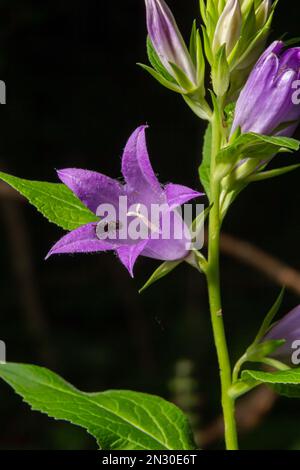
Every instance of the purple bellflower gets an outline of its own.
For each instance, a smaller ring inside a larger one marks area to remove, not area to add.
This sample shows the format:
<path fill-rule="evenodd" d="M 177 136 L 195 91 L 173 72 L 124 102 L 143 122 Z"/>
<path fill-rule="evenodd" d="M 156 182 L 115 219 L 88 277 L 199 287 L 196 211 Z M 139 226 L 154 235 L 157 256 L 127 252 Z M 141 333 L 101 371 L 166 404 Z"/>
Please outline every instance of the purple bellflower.
<path fill-rule="evenodd" d="M 125 148 L 122 159 L 122 173 L 125 181 L 124 185 L 119 181 L 96 172 L 80 169 L 64 169 L 58 171 L 58 177 L 92 212 L 99 216 L 98 210 L 100 205 L 111 205 L 115 210 L 117 220 L 103 221 L 104 225 L 100 231 L 102 221 L 87 224 L 76 229 L 67 234 L 54 245 L 47 256 L 63 253 L 80 253 L 114 251 L 133 277 L 133 266 L 139 255 L 165 261 L 184 260 L 189 254 L 190 233 L 176 209 L 186 202 L 203 195 L 187 187 L 170 183 L 162 188 L 151 166 L 146 145 L 145 132 L 146 126 L 141 126 L 130 137 Z M 133 211 L 126 213 L 126 222 L 133 222 L 137 220 L 145 225 L 150 233 L 141 239 L 131 239 L 126 231 L 125 237 L 120 235 L 121 231 L 119 215 L 122 210 L 120 203 L 121 198 L 125 198 L 130 208 L 134 207 Z M 144 214 L 140 213 L 140 205 L 149 209 L 154 205 L 159 205 L 164 207 L 156 227 Z M 162 225 L 167 218 L 171 218 L 172 222 L 169 237 L 166 239 L 162 237 L 161 230 Z M 175 236 L 176 229 L 184 223 L 186 229 L 181 238 Z M 111 230 L 113 237 L 106 237 Z M 155 232 L 156 236 L 151 236 Z"/>
<path fill-rule="evenodd" d="M 291 365 L 295 365 L 292 361 L 292 357 L 294 352 L 296 348 L 300 349 L 300 305 L 299 305 L 289 313 L 281 320 L 274 325 L 267 333 L 262 341 L 279 340 L 285 340 L 285 343 L 272 353 L 272 357 L 276 358 Z"/>
<path fill-rule="evenodd" d="M 290 137 L 294 132 L 300 119 L 300 109 L 299 98 L 296 102 L 297 94 L 296 89 L 300 86 L 296 82 L 300 77 L 300 47 L 284 50 L 284 43 L 280 41 L 275 41 L 271 45 L 262 55 L 258 61 L 249 77 L 247 82 L 240 95 L 236 105 L 235 117 L 233 122 L 231 134 L 240 126 L 242 133 L 252 132 L 265 135 L 273 135 Z"/>

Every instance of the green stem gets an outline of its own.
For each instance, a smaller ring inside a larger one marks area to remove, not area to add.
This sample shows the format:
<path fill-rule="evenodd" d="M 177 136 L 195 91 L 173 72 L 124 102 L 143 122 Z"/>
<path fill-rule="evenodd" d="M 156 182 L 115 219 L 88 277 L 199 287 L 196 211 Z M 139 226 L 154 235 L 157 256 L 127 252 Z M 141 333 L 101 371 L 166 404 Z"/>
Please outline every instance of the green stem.
<path fill-rule="evenodd" d="M 212 144 L 211 167 L 211 198 L 213 206 L 210 212 L 208 241 L 209 243 L 207 277 L 211 317 L 212 324 L 220 371 L 223 415 L 224 416 L 225 438 L 227 450 L 238 450 L 237 435 L 235 417 L 235 408 L 234 399 L 230 397 L 228 392 L 232 384 L 231 369 L 223 320 L 220 287 L 220 270 L 219 266 L 220 248 L 220 231 L 221 227 L 219 199 L 220 201 L 220 182 L 214 178 L 215 172 L 216 156 L 222 144 L 222 123 L 218 113 L 215 109 L 215 114 L 212 123 Z"/>
<path fill-rule="evenodd" d="M 238 380 L 241 368 L 247 360 L 247 356 L 245 353 L 237 362 L 233 370 L 232 381 L 233 383 L 237 381 Z"/>
<path fill-rule="evenodd" d="M 280 371 L 286 371 L 291 369 L 290 367 L 275 359 L 271 358 L 264 358 L 261 362 L 264 364 L 271 366 Z"/>

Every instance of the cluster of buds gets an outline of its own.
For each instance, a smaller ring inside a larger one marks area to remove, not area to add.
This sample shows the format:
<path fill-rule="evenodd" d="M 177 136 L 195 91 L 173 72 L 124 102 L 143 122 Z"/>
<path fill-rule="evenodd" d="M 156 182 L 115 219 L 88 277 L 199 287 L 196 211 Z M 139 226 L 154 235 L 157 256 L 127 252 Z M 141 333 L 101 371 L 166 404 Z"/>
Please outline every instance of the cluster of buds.
<path fill-rule="evenodd" d="M 300 102 L 299 98 L 300 76 L 300 47 L 287 48 L 283 41 L 275 41 L 263 53 L 252 70 L 235 104 L 233 116 L 228 114 L 227 124 L 229 133 L 228 138 L 228 145 L 222 149 L 218 175 L 222 184 L 221 206 L 224 215 L 235 198 L 250 182 L 265 180 L 279 176 L 299 168 L 299 164 L 284 166 L 269 171 L 267 167 L 276 154 L 299 150 L 299 141 L 291 138 L 300 122 Z"/>
<path fill-rule="evenodd" d="M 231 139 L 236 135 L 253 133 L 262 135 L 280 137 L 291 137 L 298 126 L 300 119 L 300 103 L 298 97 L 298 92 L 300 76 L 300 47 L 286 49 L 283 41 L 275 41 L 266 49 L 253 69 L 236 103 L 235 114 L 231 130 Z M 262 158 L 245 158 L 235 170 L 235 178 L 241 181 L 256 176 L 273 157 L 276 151 L 268 156 L 263 154 Z M 263 173 L 258 177 L 263 179 Z M 256 149 L 258 157 L 258 149 Z"/>
<path fill-rule="evenodd" d="M 233 96 L 241 88 L 254 65 L 264 48 L 270 29 L 276 2 L 272 5 L 270 0 L 206 0 L 200 0 L 201 13 L 205 26 L 203 30 L 205 49 L 207 57 L 212 67 L 212 74 L 214 89 L 217 94 L 222 94 L 227 85 L 231 84 L 229 95 Z"/>
<path fill-rule="evenodd" d="M 164 86 L 181 94 L 187 103 L 200 118 L 209 120 L 211 116 L 211 110 L 205 99 L 205 62 L 203 48 L 212 69 L 212 80 L 215 93 L 219 96 L 228 95 L 231 99 L 242 88 L 253 66 L 264 48 L 270 28 L 275 6 L 270 0 L 200 0 L 201 13 L 204 24 L 202 28 L 203 42 L 199 32 L 194 22 L 189 47 L 185 43 L 172 12 L 164 0 L 145 0 L 147 15 L 148 43 L 148 55 L 152 67 L 141 64 L 148 72 Z"/>

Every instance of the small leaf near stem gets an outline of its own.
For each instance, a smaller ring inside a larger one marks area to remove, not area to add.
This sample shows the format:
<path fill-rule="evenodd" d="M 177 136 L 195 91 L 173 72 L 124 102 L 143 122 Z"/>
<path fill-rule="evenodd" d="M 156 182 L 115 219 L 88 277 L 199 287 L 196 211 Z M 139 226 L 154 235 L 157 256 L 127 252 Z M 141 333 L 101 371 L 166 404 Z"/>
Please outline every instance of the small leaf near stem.
<path fill-rule="evenodd" d="M 271 325 L 274 318 L 277 314 L 279 310 L 282 303 L 285 292 L 285 288 L 282 289 L 280 293 L 275 302 L 267 314 L 252 344 L 248 347 L 246 351 L 237 362 L 234 367 L 232 380 L 235 382 L 238 380 L 241 368 L 247 362 L 260 362 L 265 363 L 266 357 L 273 350 L 282 345 L 283 341 L 276 341 L 274 344 L 274 349 L 270 341 L 266 343 L 259 344 L 262 339 L 265 335 Z M 270 348 L 265 349 L 265 345 L 267 347 L 270 342 Z M 259 350 L 259 349 L 261 349 L 261 355 Z"/>

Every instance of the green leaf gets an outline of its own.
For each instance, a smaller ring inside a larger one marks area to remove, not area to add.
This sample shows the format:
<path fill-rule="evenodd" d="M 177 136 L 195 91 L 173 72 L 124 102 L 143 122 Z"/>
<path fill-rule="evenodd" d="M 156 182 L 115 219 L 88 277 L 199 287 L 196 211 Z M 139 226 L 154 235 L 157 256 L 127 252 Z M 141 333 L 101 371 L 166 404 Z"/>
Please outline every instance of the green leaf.
<path fill-rule="evenodd" d="M 300 144 L 298 140 L 292 138 L 282 137 L 274 137 L 251 133 L 245 133 L 236 138 L 234 142 L 221 150 L 217 157 L 217 162 L 221 164 L 235 164 L 240 160 L 246 158 L 259 158 L 263 159 L 272 156 L 282 149 L 295 151 L 299 150 L 299 146 Z"/>
<path fill-rule="evenodd" d="M 288 397 L 296 398 L 300 398 L 300 368 L 296 369 L 291 369 L 283 371 L 269 372 L 247 370 L 242 372 L 242 380 L 250 384 L 254 385 L 265 384 L 269 386 L 281 395 Z"/>
<path fill-rule="evenodd" d="M 143 292 L 152 285 L 161 279 L 166 276 L 176 268 L 182 261 L 183 260 L 179 260 L 175 261 L 167 261 L 161 264 L 155 271 L 149 279 L 139 291 L 139 294 Z"/>
<path fill-rule="evenodd" d="M 206 131 L 204 138 L 203 153 L 203 157 L 202 162 L 199 169 L 200 180 L 203 186 L 208 197 L 210 198 L 210 178 L 211 156 L 212 134 L 212 128 L 211 124 L 209 124 Z"/>
<path fill-rule="evenodd" d="M 158 397 L 137 392 L 116 390 L 97 393 L 87 393 L 79 391 L 60 377 L 47 369 L 35 366 L 9 363 L 0 366 L 0 377 L 12 387 L 34 410 L 42 412 L 53 418 L 65 420 L 84 428 L 95 437 L 100 447 L 105 450 L 188 450 L 195 449 L 190 428 L 187 421 L 182 412 L 174 405 Z"/>
<path fill-rule="evenodd" d="M 61 184 L 26 180 L 0 172 L 0 179 L 7 183 L 21 194 L 45 216 L 50 221 L 66 230 L 72 230 L 88 223 L 95 222 L 100 219 L 88 209 L 65 185 Z"/>

